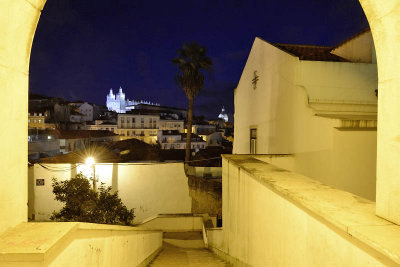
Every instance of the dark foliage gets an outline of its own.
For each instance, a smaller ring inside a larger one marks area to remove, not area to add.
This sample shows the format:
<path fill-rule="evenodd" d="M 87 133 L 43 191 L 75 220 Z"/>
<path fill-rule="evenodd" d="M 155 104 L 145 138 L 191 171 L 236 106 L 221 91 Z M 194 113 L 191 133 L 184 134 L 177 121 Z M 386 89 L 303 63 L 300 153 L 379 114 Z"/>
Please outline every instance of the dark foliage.
<path fill-rule="evenodd" d="M 61 221 L 74 221 L 95 223 L 108 224 L 121 224 L 130 225 L 134 217 L 134 209 L 128 210 L 119 197 L 117 192 L 111 193 L 111 187 L 106 187 L 102 184 L 97 191 L 93 190 L 89 180 L 81 173 L 75 177 L 64 181 L 59 181 L 55 178 L 53 178 L 53 191 L 56 200 L 57 200 L 66 204 L 59 212 L 54 212 L 50 220 Z"/>

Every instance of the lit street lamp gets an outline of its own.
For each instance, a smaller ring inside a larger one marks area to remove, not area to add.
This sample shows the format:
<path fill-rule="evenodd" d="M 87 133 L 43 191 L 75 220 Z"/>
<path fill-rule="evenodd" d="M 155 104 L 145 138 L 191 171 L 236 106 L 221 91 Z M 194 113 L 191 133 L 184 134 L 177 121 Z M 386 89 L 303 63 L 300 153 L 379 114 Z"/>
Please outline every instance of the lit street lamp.
<path fill-rule="evenodd" d="M 93 169 L 93 188 L 96 192 L 96 184 L 95 167 L 95 159 L 92 157 L 88 157 L 85 162 L 85 164 L 92 167 Z"/>

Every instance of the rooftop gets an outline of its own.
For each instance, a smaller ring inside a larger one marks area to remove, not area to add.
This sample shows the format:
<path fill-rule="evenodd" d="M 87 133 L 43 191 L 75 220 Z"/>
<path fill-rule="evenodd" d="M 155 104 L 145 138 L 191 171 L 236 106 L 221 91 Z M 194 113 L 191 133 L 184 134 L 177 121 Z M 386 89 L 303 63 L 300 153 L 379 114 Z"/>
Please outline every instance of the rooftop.
<path fill-rule="evenodd" d="M 348 62 L 348 60 L 333 54 L 331 52 L 334 47 L 326 46 L 305 45 L 291 44 L 271 44 L 278 48 L 295 56 L 299 57 L 300 60 L 319 61 L 342 62 Z"/>
<path fill-rule="evenodd" d="M 161 105 L 157 106 L 145 104 L 137 104 L 136 107 L 138 107 L 140 110 L 140 107 L 147 107 L 159 109 L 169 109 L 174 110 L 187 111 L 187 109 L 174 107 L 164 106 Z"/>
<path fill-rule="evenodd" d="M 61 139 L 69 139 L 88 138 L 105 137 L 112 136 L 116 136 L 116 134 L 110 131 L 100 130 L 55 130 L 50 133 L 56 135 Z"/>

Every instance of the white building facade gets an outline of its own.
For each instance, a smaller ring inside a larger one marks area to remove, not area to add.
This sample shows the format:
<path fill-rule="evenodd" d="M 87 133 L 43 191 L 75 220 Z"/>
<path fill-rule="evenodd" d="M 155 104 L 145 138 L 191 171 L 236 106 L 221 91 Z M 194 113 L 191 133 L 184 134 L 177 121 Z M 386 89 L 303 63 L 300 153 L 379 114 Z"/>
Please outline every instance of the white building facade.
<path fill-rule="evenodd" d="M 77 109 L 75 110 L 81 114 L 82 114 L 81 119 L 81 121 L 87 122 L 88 121 L 93 121 L 93 106 L 90 104 L 86 102 L 83 103 L 71 103 L 69 104 L 71 107 Z M 73 114 L 71 115 L 75 115 L 77 114 Z M 76 118 L 73 119 L 76 120 Z"/>
<path fill-rule="evenodd" d="M 158 142 L 160 145 L 161 149 L 186 149 L 186 134 L 178 132 L 177 130 L 172 131 L 170 130 L 159 130 L 157 136 Z M 194 134 L 193 133 L 191 140 L 191 149 L 197 149 L 197 150 L 206 148 L 206 142 L 200 137 Z"/>
<path fill-rule="evenodd" d="M 117 127 L 116 133 L 126 139 L 135 138 L 150 144 L 155 144 L 157 140 L 157 134 L 159 126 L 159 118 L 160 118 L 158 114 L 134 114 L 126 113 L 124 114 L 118 114 Z"/>
<path fill-rule="evenodd" d="M 87 130 L 105 130 L 110 131 L 116 133 L 117 133 L 117 124 L 113 122 L 105 120 L 95 120 L 95 124 L 90 125 L 86 125 Z"/>
<path fill-rule="evenodd" d="M 160 118 L 160 125 L 159 130 L 176 130 L 181 133 L 185 132 L 184 131 L 184 122 L 183 120 L 173 119 Z"/>

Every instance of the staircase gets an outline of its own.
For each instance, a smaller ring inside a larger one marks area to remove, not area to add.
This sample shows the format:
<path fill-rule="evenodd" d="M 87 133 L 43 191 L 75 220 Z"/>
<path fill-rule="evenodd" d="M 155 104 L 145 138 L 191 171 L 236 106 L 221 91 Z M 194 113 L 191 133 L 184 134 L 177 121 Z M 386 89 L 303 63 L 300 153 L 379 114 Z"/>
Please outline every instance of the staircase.
<path fill-rule="evenodd" d="M 165 232 L 163 238 L 163 247 L 159 255 L 148 265 L 151 266 L 190 266 L 230 266 L 210 251 L 205 248 L 201 231 L 189 231 L 185 232 Z"/>

